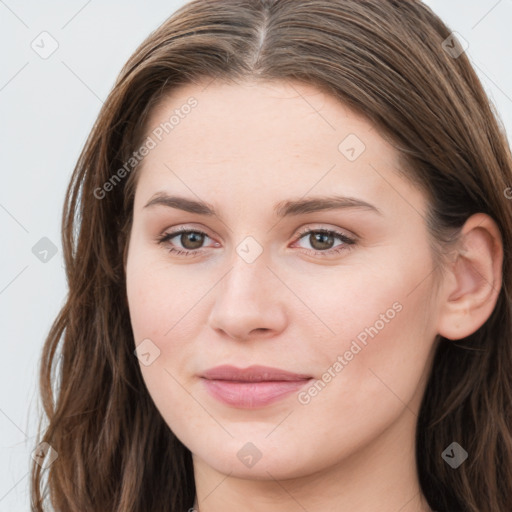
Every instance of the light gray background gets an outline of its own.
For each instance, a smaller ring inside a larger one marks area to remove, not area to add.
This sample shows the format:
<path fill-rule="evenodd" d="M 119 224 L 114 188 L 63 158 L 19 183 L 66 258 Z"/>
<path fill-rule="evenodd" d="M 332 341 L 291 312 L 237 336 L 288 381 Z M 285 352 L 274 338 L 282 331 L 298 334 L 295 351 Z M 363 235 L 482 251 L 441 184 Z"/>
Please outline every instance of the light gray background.
<path fill-rule="evenodd" d="M 63 303 L 66 291 L 60 243 L 60 221 L 65 190 L 76 160 L 104 100 L 107 96 L 121 67 L 144 38 L 185 2 L 176 0 L 151 2 L 110 0 L 38 1 L 0 0 L 0 39 L 2 54 L 0 73 L 0 126 L 1 154 L 0 221 L 2 241 L 0 268 L 0 340 L 1 345 L 0 370 L 0 511 L 16 512 L 29 510 L 29 464 L 37 427 L 39 405 L 37 377 L 41 348 L 52 322 Z M 512 69 L 510 58 L 512 43 L 512 0 L 427 0 L 427 4 L 455 31 L 470 43 L 467 52 L 500 116 L 511 141 L 512 125 Z M 44 30 L 58 42 L 58 49 L 46 59 L 41 58 L 30 46 Z M 57 248 L 57 254 L 43 263 L 33 254 L 32 247 L 43 237 L 49 238 Z"/>

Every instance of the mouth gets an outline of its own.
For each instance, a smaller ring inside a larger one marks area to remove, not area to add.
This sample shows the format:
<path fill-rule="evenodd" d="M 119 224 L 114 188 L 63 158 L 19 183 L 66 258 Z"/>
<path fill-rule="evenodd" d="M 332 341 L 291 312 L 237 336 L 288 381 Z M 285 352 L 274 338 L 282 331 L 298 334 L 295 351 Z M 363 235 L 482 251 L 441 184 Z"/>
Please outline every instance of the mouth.
<path fill-rule="evenodd" d="M 207 370 L 201 375 L 201 379 L 210 395 L 222 403 L 236 408 L 251 409 L 260 408 L 276 402 L 297 391 L 308 383 L 313 377 L 309 375 L 294 373 L 275 368 L 260 366 L 253 366 L 243 369 L 225 365 Z"/>

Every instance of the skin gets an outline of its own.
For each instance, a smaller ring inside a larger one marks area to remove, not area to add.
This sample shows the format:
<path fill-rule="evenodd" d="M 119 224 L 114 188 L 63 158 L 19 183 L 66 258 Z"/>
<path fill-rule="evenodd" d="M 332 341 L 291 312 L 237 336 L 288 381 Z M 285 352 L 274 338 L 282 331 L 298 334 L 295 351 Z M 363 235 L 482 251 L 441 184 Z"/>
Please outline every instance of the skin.
<path fill-rule="evenodd" d="M 501 285 L 502 243 L 495 221 L 480 213 L 470 217 L 463 228 L 460 248 L 452 255 L 438 287 L 434 281 L 434 266 L 425 220 L 427 202 L 422 192 L 397 174 L 398 154 L 369 122 L 315 87 L 291 82 L 245 82 L 238 84 L 213 83 L 181 86 L 152 111 L 147 135 L 193 95 L 199 104 L 144 158 L 136 189 L 133 220 L 126 267 L 129 307 L 136 347 L 146 338 L 161 352 L 150 365 L 139 365 L 149 392 L 167 424 L 192 452 L 197 494 L 196 506 L 201 512 L 284 511 L 418 512 L 431 510 L 422 495 L 416 473 L 414 438 L 419 408 L 432 363 L 437 334 L 457 340 L 477 330 L 492 313 Z M 249 410 L 225 405 L 208 394 L 199 376 L 203 370 L 226 363 L 242 368 L 260 363 L 320 379 L 366 328 L 371 327 L 397 302 L 402 308 L 347 363 L 307 404 L 300 403 L 296 392 L 267 407 Z M 382 214 L 363 208 L 332 209 L 279 218 L 272 209 L 279 202 L 336 194 L 358 198 L 374 205 Z M 145 206 L 159 191 L 208 202 L 218 215 L 192 213 L 162 205 Z M 349 247 L 335 236 L 327 247 L 299 229 L 334 229 L 358 241 Z M 177 236 L 162 244 L 156 238 L 179 227 L 206 232 L 202 246 Z M 351 162 L 337 147 L 351 133 L 366 145 L 360 156 Z M 250 264 L 235 249 L 250 235 L 263 252 Z M 258 448 L 262 458 L 250 468 L 243 464 L 236 454 L 248 441 Z M 168 252 L 171 247 L 198 252 L 190 257 Z M 338 254 L 322 255 L 333 246 L 344 247 Z"/>

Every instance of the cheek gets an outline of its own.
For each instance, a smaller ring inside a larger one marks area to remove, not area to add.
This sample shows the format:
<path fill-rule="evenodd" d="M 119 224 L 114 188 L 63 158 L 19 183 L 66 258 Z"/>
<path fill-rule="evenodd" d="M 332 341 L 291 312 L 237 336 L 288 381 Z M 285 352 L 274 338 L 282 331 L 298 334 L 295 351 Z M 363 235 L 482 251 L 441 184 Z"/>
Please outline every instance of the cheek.
<path fill-rule="evenodd" d="M 179 268 L 173 268 L 142 251 L 135 249 L 128 256 L 126 275 L 126 283 L 130 317 L 134 338 L 134 348 L 145 343 L 151 355 L 150 364 L 145 364 L 139 356 L 141 373 L 153 402 L 168 424 L 174 427 L 183 424 L 195 431 L 194 423 L 202 417 L 201 412 L 193 409 L 193 403 L 181 383 L 183 379 L 178 369 L 182 370 L 194 356 L 191 344 L 187 342 L 194 333 L 184 331 L 192 325 L 186 322 L 192 304 L 198 300 L 194 293 L 180 275 Z"/>
<path fill-rule="evenodd" d="M 185 274 L 181 265 L 169 265 L 165 252 L 155 254 L 135 248 L 127 260 L 127 292 L 131 323 L 134 337 L 134 347 L 146 343 L 158 355 L 150 365 L 140 364 L 141 372 L 149 392 L 158 409 L 171 407 L 163 416 L 171 423 L 181 420 L 174 418 L 174 410 L 186 416 L 190 405 L 190 396 L 183 390 L 189 386 L 188 378 L 198 370 L 195 365 L 200 351 L 194 342 L 200 337 L 200 330 L 204 328 L 205 307 L 208 301 L 202 300 L 214 283 L 212 275 L 205 282 L 199 275 L 191 279 L 191 273 Z M 190 422 L 202 415 L 196 410 L 189 418 Z"/>
<path fill-rule="evenodd" d="M 311 360 L 316 361 L 319 369 L 317 380 L 298 397 L 299 406 L 294 417 L 297 438 L 310 438 L 313 431 L 321 440 L 316 448 L 317 452 L 334 461 L 362 447 L 386 429 L 404 413 L 413 421 L 417 418 L 414 412 L 422 395 L 423 379 L 428 372 L 428 363 L 432 345 L 432 340 L 425 322 L 426 300 L 426 287 L 418 287 L 414 292 L 410 293 L 416 284 L 411 271 L 410 277 L 403 274 L 399 280 L 374 278 L 366 293 L 359 294 L 361 301 L 348 300 L 344 293 L 340 293 L 338 307 L 331 310 L 331 324 L 337 335 L 326 337 L 321 348 L 311 352 Z M 324 316 L 330 311 L 323 309 Z"/>
<path fill-rule="evenodd" d="M 416 256 L 410 254 L 404 241 L 375 252 L 378 256 L 370 256 L 371 252 L 354 261 L 352 268 L 342 269 L 335 277 L 325 276 L 322 289 L 327 290 L 326 294 L 308 294 L 315 302 L 314 306 L 337 335 L 326 338 L 333 340 L 332 347 L 340 350 L 342 346 L 333 347 L 340 340 L 346 340 L 349 344 L 356 339 L 362 346 L 369 345 L 373 340 L 377 353 L 379 347 L 384 345 L 391 350 L 401 345 L 407 333 L 421 337 L 421 333 L 425 328 L 427 312 L 430 306 L 427 299 L 431 284 L 432 263 L 425 240 L 410 238 L 410 243 L 415 243 L 418 251 Z"/>
<path fill-rule="evenodd" d="M 386 273 L 355 275 L 345 280 L 343 289 L 326 297 L 323 303 L 319 300 L 314 304 L 320 316 L 335 333 L 324 338 L 321 344 L 311 352 L 311 359 L 318 362 L 319 373 L 315 376 L 321 381 L 303 397 L 303 401 L 312 417 L 320 417 L 322 410 L 335 404 L 350 417 L 367 418 L 380 415 L 383 422 L 394 411 L 396 412 L 414 397 L 424 375 L 435 336 L 434 323 L 430 317 L 431 305 L 428 300 L 430 281 L 417 276 L 429 276 L 430 268 L 427 261 L 409 262 L 408 266 L 388 266 Z"/>
<path fill-rule="evenodd" d="M 127 264 L 127 293 L 132 326 L 136 343 L 140 342 L 140 339 L 147 338 L 164 341 L 176 337 L 176 332 L 188 325 L 186 321 L 189 312 L 193 313 L 194 306 L 208 289 L 207 284 L 191 278 L 183 272 L 182 266 L 169 264 L 164 250 L 155 254 L 135 249 L 129 254 Z"/>

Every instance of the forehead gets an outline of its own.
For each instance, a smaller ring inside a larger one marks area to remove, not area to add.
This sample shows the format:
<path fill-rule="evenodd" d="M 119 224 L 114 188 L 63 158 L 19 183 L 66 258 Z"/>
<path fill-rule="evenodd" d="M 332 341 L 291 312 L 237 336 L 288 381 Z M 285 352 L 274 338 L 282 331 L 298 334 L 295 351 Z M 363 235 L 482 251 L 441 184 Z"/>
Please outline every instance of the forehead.
<path fill-rule="evenodd" d="M 147 123 L 147 136 L 154 138 L 155 145 L 141 163 L 139 186 L 146 194 L 153 193 L 165 186 L 198 195 L 224 198 L 229 191 L 231 201 L 238 199 L 245 201 L 263 195 L 277 201 L 285 197 L 338 192 L 347 195 L 362 196 L 374 203 L 379 196 L 397 201 L 396 186 L 406 186 L 394 171 L 398 165 L 398 154 L 371 123 L 329 94 L 311 85 L 295 82 L 245 82 L 237 84 L 211 81 L 198 84 L 188 84 L 175 89 L 154 108 Z"/>
<path fill-rule="evenodd" d="M 268 154 L 269 150 L 295 149 L 295 154 L 303 157 L 307 154 L 325 151 L 338 153 L 338 146 L 345 136 L 351 134 L 368 143 L 383 156 L 392 156 L 392 148 L 382 139 L 369 122 L 335 98 L 310 84 L 276 81 L 261 82 L 249 81 L 236 84 L 215 81 L 204 84 L 188 84 L 175 89 L 153 109 L 147 127 L 148 133 L 162 125 L 169 130 L 163 136 L 168 144 L 180 145 L 186 142 L 186 148 L 198 150 L 203 154 L 238 157 L 248 154 L 262 158 L 267 155 L 275 159 L 276 154 Z M 192 100 L 196 103 L 192 109 L 187 106 Z M 263 155 L 259 150 L 262 146 L 268 151 Z M 172 118 L 171 126 L 164 126 Z"/>

